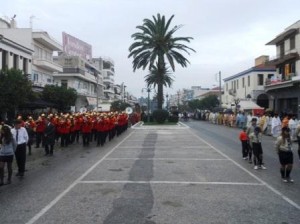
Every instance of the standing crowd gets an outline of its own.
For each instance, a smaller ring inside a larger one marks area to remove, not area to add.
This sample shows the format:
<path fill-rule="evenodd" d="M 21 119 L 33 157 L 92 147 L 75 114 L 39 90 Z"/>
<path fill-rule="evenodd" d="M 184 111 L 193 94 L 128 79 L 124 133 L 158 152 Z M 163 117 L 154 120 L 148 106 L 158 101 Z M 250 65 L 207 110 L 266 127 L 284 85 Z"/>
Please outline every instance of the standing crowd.
<path fill-rule="evenodd" d="M 55 143 L 58 143 L 62 147 L 67 147 L 74 143 L 81 143 L 84 147 L 88 147 L 93 141 L 97 147 L 104 146 L 107 140 L 110 141 L 116 136 L 118 136 L 128 129 L 128 114 L 121 112 L 89 112 L 85 113 L 47 114 L 42 114 L 36 119 L 29 115 L 25 120 L 20 114 L 14 122 L 13 127 L 11 127 L 7 124 L 1 122 L 0 131 L 1 129 L 0 138 L 0 186 L 11 183 L 12 175 L 13 171 L 12 164 L 15 156 L 18 171 L 15 176 L 23 177 L 25 172 L 26 155 L 32 155 L 32 145 L 35 144 L 35 148 L 43 147 L 45 152 L 45 156 L 53 156 Z M 7 168 L 7 181 L 4 183 L 4 176 L 5 164 Z"/>
<path fill-rule="evenodd" d="M 284 115 L 280 118 L 276 112 L 272 116 L 270 113 L 258 114 L 254 115 L 250 113 L 239 112 L 235 115 L 234 113 L 217 113 L 205 111 L 199 116 L 203 119 L 212 123 L 232 127 L 236 127 L 242 129 L 238 136 L 242 146 L 242 158 L 249 161 L 249 163 L 255 165 L 252 167 L 256 170 L 260 169 L 264 170 L 267 169 L 264 164 L 263 157 L 263 152 L 262 141 L 263 135 L 272 136 L 275 138 L 275 152 L 277 153 L 280 165 L 280 175 L 284 183 L 293 183 L 294 181 L 291 176 L 294 161 L 293 146 L 294 142 L 297 142 L 297 155 L 300 162 L 300 121 L 298 121 L 294 115 Z"/>

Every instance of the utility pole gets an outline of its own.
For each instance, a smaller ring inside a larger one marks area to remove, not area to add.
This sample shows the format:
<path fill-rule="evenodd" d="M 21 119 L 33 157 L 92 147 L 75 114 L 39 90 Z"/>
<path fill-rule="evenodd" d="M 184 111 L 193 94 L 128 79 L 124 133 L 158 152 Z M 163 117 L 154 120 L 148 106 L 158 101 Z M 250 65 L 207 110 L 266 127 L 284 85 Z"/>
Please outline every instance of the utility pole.
<path fill-rule="evenodd" d="M 222 97 L 221 99 L 222 95 L 221 82 L 221 71 L 219 71 L 219 107 L 222 107 Z"/>

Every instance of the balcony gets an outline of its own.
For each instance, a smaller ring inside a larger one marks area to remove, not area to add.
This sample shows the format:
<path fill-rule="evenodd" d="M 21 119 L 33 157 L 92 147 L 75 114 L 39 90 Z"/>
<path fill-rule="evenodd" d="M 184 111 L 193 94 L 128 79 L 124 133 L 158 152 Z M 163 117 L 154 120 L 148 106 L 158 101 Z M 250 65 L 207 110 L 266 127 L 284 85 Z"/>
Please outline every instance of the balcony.
<path fill-rule="evenodd" d="M 267 62 L 268 65 L 272 65 L 276 66 L 284 63 L 287 61 L 291 60 L 295 60 L 295 61 L 300 59 L 299 54 L 296 52 L 289 52 L 291 53 L 286 53 L 288 54 L 278 56 Z"/>
<path fill-rule="evenodd" d="M 292 86 L 296 83 L 299 83 L 300 81 L 300 76 L 295 74 L 296 73 L 289 73 L 289 74 L 281 78 L 278 78 L 266 79 L 265 84 L 265 90 L 266 92 L 270 90 L 285 88 L 291 87 Z"/>
<path fill-rule="evenodd" d="M 107 88 L 109 89 L 104 89 L 103 92 L 106 93 L 111 94 L 115 94 L 114 89 L 112 88 Z"/>
<path fill-rule="evenodd" d="M 113 78 L 105 77 L 103 79 L 104 84 L 105 83 L 114 83 L 114 79 Z"/>
<path fill-rule="evenodd" d="M 57 64 L 50 60 L 44 59 L 35 58 L 34 60 L 33 58 L 33 65 L 38 66 L 36 67 L 40 67 L 46 70 L 53 72 L 63 72 L 63 67 L 61 65 Z"/>
<path fill-rule="evenodd" d="M 33 39 L 37 42 L 41 44 L 54 51 L 63 51 L 62 45 L 60 44 L 46 32 L 44 31 L 34 31 L 32 34 Z"/>

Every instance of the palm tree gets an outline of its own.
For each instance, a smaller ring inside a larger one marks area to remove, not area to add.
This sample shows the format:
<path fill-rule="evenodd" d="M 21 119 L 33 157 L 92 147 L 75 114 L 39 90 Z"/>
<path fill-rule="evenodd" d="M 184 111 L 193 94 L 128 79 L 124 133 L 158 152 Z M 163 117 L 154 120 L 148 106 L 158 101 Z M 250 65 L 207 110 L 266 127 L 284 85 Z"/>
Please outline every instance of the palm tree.
<path fill-rule="evenodd" d="M 165 67 L 163 71 L 160 72 L 158 68 L 158 65 L 155 66 L 153 65 L 150 70 L 150 72 L 149 74 L 145 76 L 145 81 L 147 84 L 147 88 L 153 85 L 154 89 L 158 83 L 162 83 L 163 86 L 167 87 L 171 87 L 172 84 L 174 80 L 173 79 L 169 72 L 168 68 Z M 163 75 L 160 74 L 162 73 Z"/>
<path fill-rule="evenodd" d="M 175 61 L 183 67 L 187 67 L 189 62 L 179 51 L 183 51 L 189 55 L 189 50 L 196 52 L 191 48 L 179 42 L 189 42 L 193 37 L 173 37 L 173 35 L 176 31 L 182 27 L 182 25 L 176 26 L 169 30 L 170 24 L 174 16 L 173 14 L 167 22 L 166 21 L 165 16 L 161 16 L 157 13 L 157 17 L 153 16 L 153 22 L 149 19 L 143 19 L 143 25 L 135 27 L 141 31 L 136 33 L 131 36 L 135 41 L 129 48 L 129 53 L 128 58 L 133 57 L 133 71 L 140 68 L 144 69 L 148 67 L 149 71 L 156 62 L 158 75 L 163 77 L 165 72 L 166 62 L 168 62 L 172 70 L 175 71 Z M 158 109 L 162 109 L 163 99 L 163 82 L 157 82 Z M 164 79 L 156 79 L 159 81 Z"/>

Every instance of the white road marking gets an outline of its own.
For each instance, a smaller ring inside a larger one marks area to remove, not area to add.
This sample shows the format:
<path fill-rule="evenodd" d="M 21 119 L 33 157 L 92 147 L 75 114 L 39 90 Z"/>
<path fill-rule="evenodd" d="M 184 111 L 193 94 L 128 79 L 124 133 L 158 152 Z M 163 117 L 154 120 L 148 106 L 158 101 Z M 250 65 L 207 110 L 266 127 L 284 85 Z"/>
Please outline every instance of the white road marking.
<path fill-rule="evenodd" d="M 238 163 L 222 152 L 200 137 L 194 133 L 190 130 L 188 131 L 193 134 L 195 137 L 204 142 L 208 145 L 213 149 L 229 160 L 241 169 L 260 182 L 264 185 L 270 190 L 279 196 L 290 204 L 296 208 L 300 210 L 300 205 L 299 205 L 295 202 L 289 198 L 287 197 L 279 191 L 274 188 L 270 185 L 243 167 Z"/>
<path fill-rule="evenodd" d="M 74 186 L 75 186 L 85 177 L 96 167 L 112 153 L 115 149 L 132 135 L 133 135 L 134 132 L 132 132 L 118 144 L 113 148 L 106 154 L 105 153 L 104 157 L 97 162 L 92 166 L 83 174 L 77 179 L 66 189 L 61 193 L 53 200 L 47 205 L 39 212 L 32 218 L 27 222 L 25 223 L 28 224 L 32 224 L 34 223 L 49 210 L 59 201 L 69 192 L 71 191 Z"/>
<path fill-rule="evenodd" d="M 144 146 L 140 145 L 142 146 L 121 146 L 117 148 L 120 149 L 126 148 L 135 149 L 142 149 L 151 148 L 151 149 L 155 147 L 155 149 L 161 149 L 165 148 L 167 149 L 171 148 L 175 149 L 174 147 L 170 146 Z M 205 149 L 209 149 L 212 147 L 208 146 L 202 146 L 196 145 L 198 146 L 176 146 L 176 149 Z"/>
<path fill-rule="evenodd" d="M 207 184 L 214 185 L 246 185 L 265 186 L 273 192 L 281 197 L 290 204 L 298 209 L 300 209 L 299 205 L 265 182 L 258 177 L 253 174 L 245 168 L 217 149 L 209 143 L 198 136 L 190 130 L 188 131 L 193 135 L 199 140 L 203 142 L 209 146 L 220 154 L 225 158 L 230 161 L 243 170 L 255 179 L 261 183 L 227 182 L 187 182 L 165 181 L 82 181 L 86 176 L 102 162 L 107 159 L 108 156 L 126 140 L 134 134 L 134 132 L 130 133 L 129 135 L 113 148 L 101 159 L 92 166 L 83 174 L 78 178 L 66 189 L 61 193 L 25 224 L 33 224 L 47 212 L 78 184 L 83 183 L 87 184 L 90 183 L 126 183 L 149 184 L 188 184 L 203 185 Z M 157 148 L 162 148 L 160 147 L 154 147 Z M 213 159 L 216 160 L 218 159 Z"/>
<path fill-rule="evenodd" d="M 226 158 L 219 159 L 217 158 L 208 158 L 204 159 L 198 158 L 107 158 L 104 160 L 167 160 L 171 161 L 169 160 L 180 161 L 218 161 L 229 160 Z"/>
<path fill-rule="evenodd" d="M 120 181 L 107 181 L 103 180 L 105 181 L 79 181 L 79 183 L 84 184 L 130 184 L 171 184 L 180 185 L 178 184 L 185 185 L 238 185 L 257 186 L 261 186 L 265 185 L 263 183 L 239 182 L 199 182 L 179 181 L 126 181 L 128 180 Z"/>

